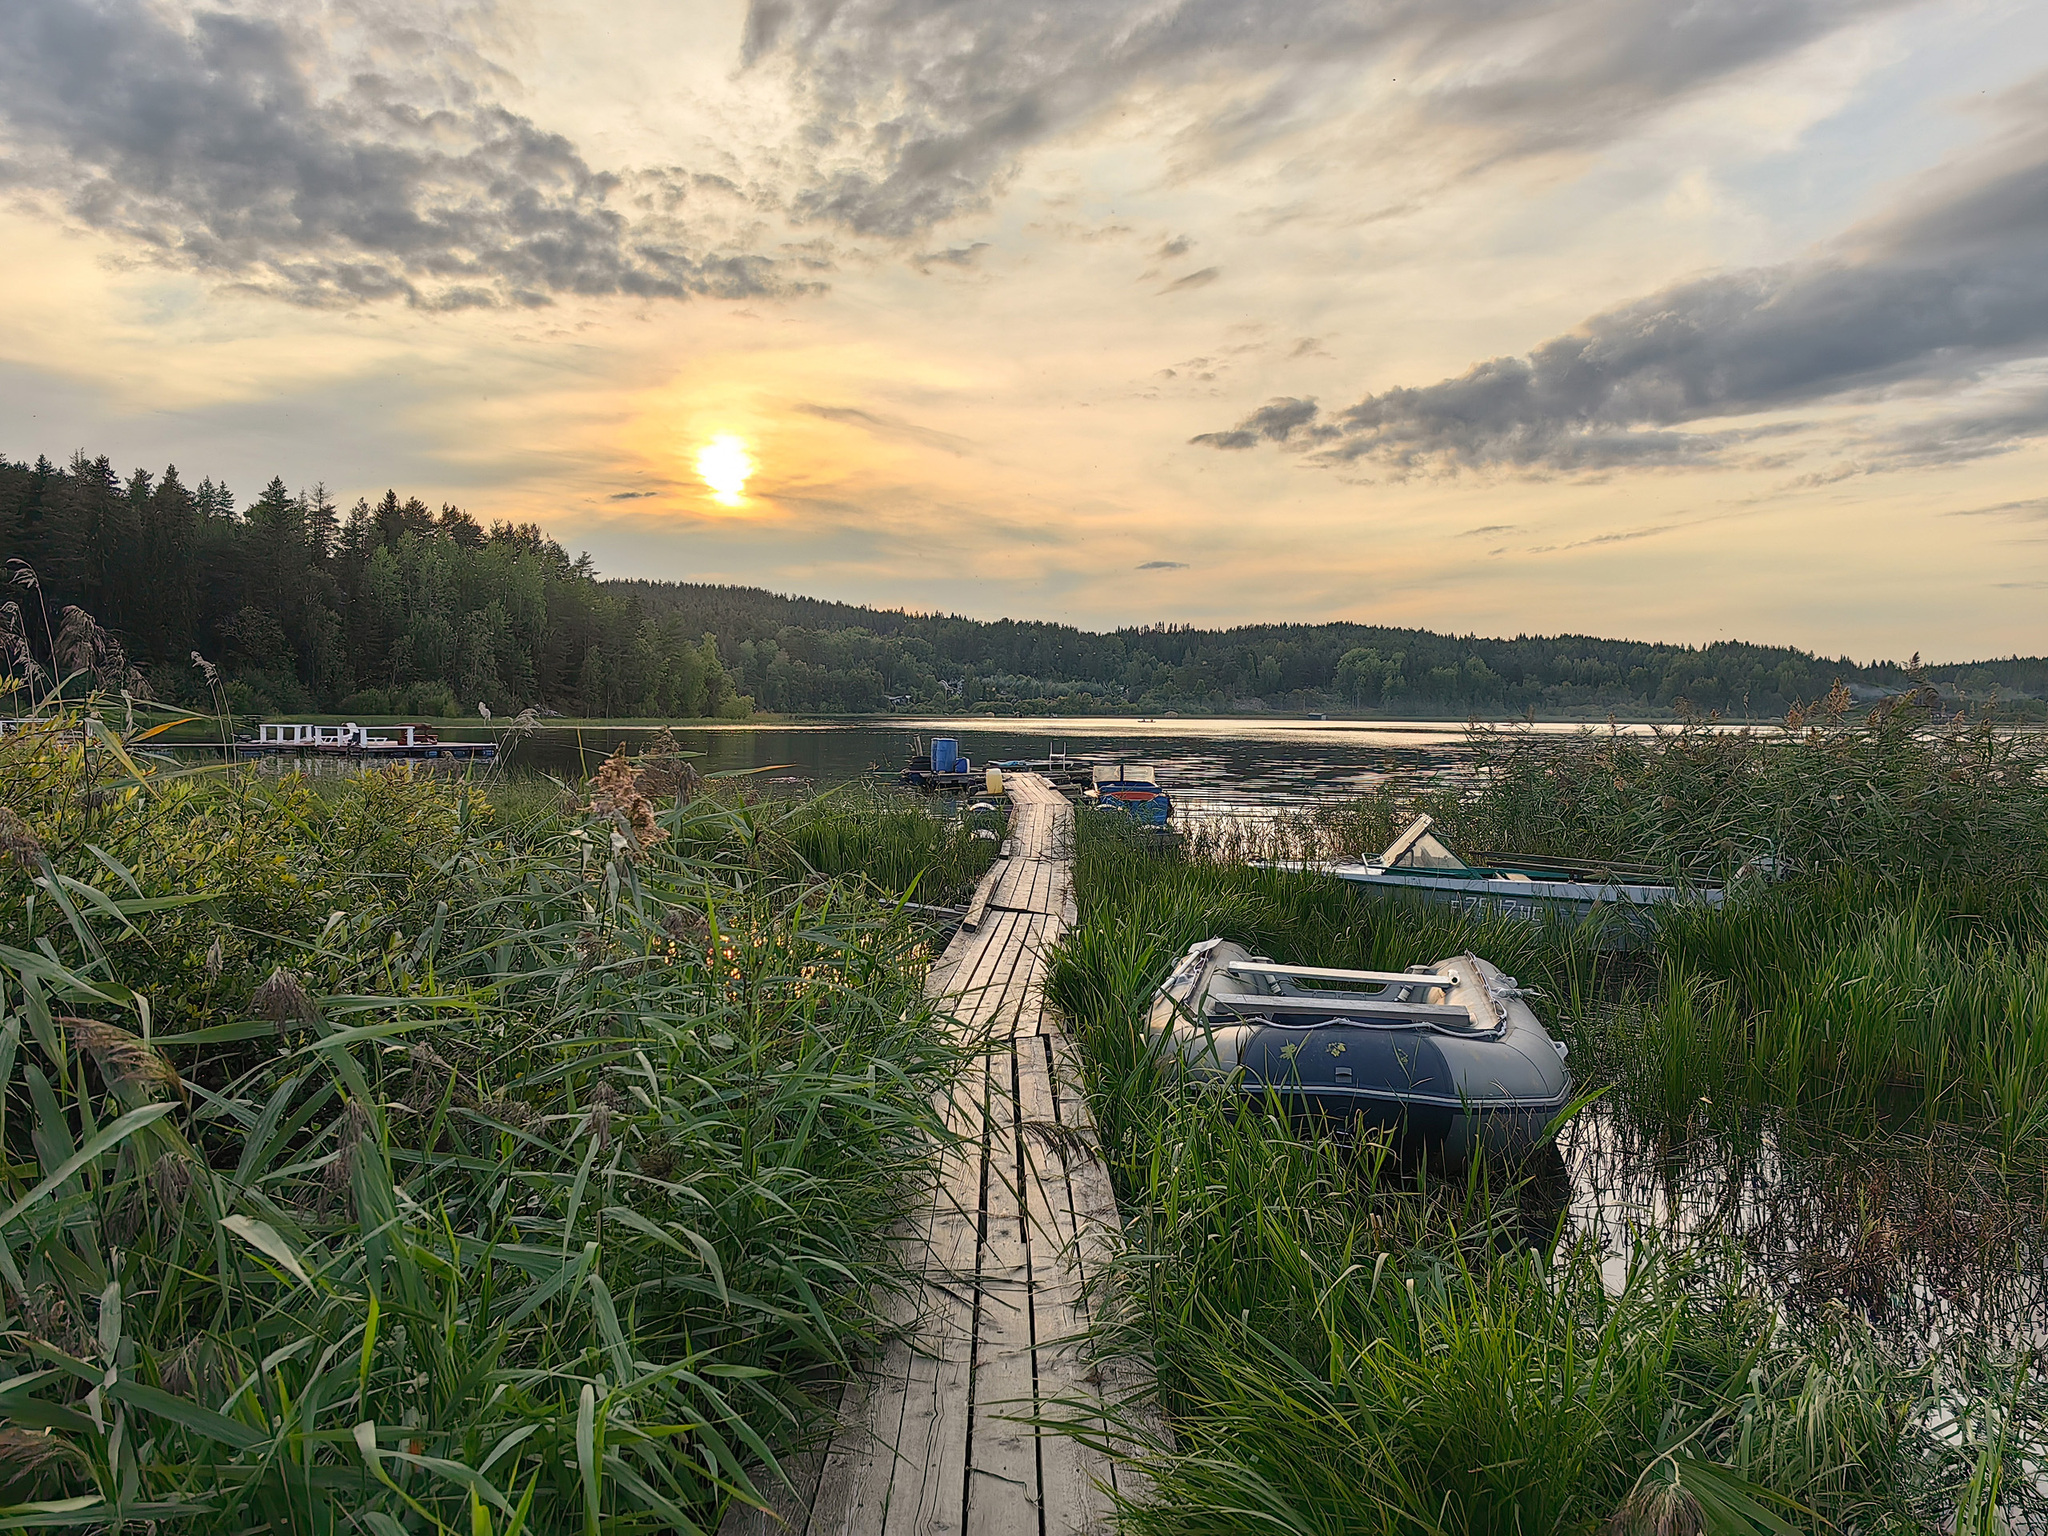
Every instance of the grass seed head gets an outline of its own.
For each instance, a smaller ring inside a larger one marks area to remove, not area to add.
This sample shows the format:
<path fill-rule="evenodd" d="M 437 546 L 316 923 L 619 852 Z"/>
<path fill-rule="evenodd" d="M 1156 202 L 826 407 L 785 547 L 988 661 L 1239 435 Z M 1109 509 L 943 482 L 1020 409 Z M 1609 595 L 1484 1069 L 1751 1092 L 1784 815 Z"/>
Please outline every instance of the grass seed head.
<path fill-rule="evenodd" d="M 43 847 L 17 812 L 7 807 L 0 807 L 0 855 L 25 871 L 34 871 L 43 855 Z"/>
<path fill-rule="evenodd" d="M 8 1488 L 33 1477 L 54 1463 L 78 1461 L 78 1453 L 63 1440 L 47 1431 L 9 1426 L 0 1429 L 0 1488 Z"/>
<path fill-rule="evenodd" d="M 655 807 L 642 786 L 640 772 L 627 758 L 624 742 L 603 764 L 592 781 L 590 802 L 584 808 L 585 813 L 614 820 L 628 841 L 626 855 L 638 862 L 648 850 L 668 838 L 668 832 L 657 824 Z"/>
<path fill-rule="evenodd" d="M 311 1023 L 318 1019 L 319 1013 L 303 983 L 296 974 L 281 966 L 253 993 L 251 1008 L 256 1014 L 278 1025 L 280 1032 L 290 1022 Z"/>
<path fill-rule="evenodd" d="M 1643 1480 L 1609 1521 L 1609 1536 L 1705 1536 L 1707 1525 L 1705 1513 L 1696 1496 L 1681 1485 L 1675 1476 L 1667 1478 L 1654 1476 Z"/>
<path fill-rule="evenodd" d="M 604 1150 L 610 1146 L 612 1123 L 616 1112 L 624 1103 L 623 1097 L 613 1085 L 601 1079 L 589 1091 L 586 1101 L 589 1107 L 586 1125 L 588 1132 L 595 1140 L 599 1149 Z"/>
<path fill-rule="evenodd" d="M 109 1087 L 127 1096 L 153 1100 L 161 1089 L 189 1103 L 182 1080 L 172 1064 L 150 1045 L 124 1029 L 87 1018 L 67 1017 L 63 1020 L 82 1049 L 91 1055 Z"/>
<path fill-rule="evenodd" d="M 528 1131 L 538 1122 L 539 1115 L 533 1106 L 501 1090 L 481 1101 L 480 1108 L 484 1114 L 515 1130 Z"/>
<path fill-rule="evenodd" d="M 181 1212 L 195 1182 L 194 1162 L 180 1152 L 169 1152 L 160 1156 L 152 1163 L 150 1171 L 151 1183 L 157 1198 L 166 1213 L 174 1216 Z"/>
<path fill-rule="evenodd" d="M 475 1096 L 462 1074 L 428 1045 L 422 1043 L 411 1046 L 408 1056 L 411 1078 L 407 1104 L 417 1114 L 431 1114 L 440 1104 L 444 1090 L 452 1083 L 450 1102 L 467 1108 L 475 1102 Z"/>

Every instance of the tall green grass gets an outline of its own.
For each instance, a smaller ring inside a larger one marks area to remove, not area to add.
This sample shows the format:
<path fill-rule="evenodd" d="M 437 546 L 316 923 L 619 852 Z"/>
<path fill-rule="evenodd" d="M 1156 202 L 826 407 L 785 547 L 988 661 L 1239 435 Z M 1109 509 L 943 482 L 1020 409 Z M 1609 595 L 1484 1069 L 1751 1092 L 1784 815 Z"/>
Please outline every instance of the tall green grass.
<path fill-rule="evenodd" d="M 2048 734 L 1997 727 L 1987 719 L 1934 719 L 1909 706 L 1847 719 L 1839 710 L 1820 710 L 1793 729 L 1727 729 L 1707 720 L 1651 732 L 1600 731 L 1550 732 L 1530 728 L 1474 726 L 1458 756 L 1437 773 L 1392 773 L 1373 793 L 1348 804 L 1282 819 L 1276 840 L 1281 856 L 1328 858 L 1376 853 L 1418 810 L 1432 813 L 1449 841 L 1460 850 L 1630 862 L 1701 875 L 1730 876 L 1747 866 L 1809 873 L 1843 867 L 1891 879 L 2001 878 L 2048 869 Z"/>
<path fill-rule="evenodd" d="M 872 1301 L 895 1281 L 882 1239 L 938 1132 L 929 1103 L 957 1061 L 920 1000 L 925 939 L 880 880 L 839 881 L 794 856 L 819 813 L 705 799 L 632 814 L 502 816 L 477 786 L 371 772 L 326 795 L 242 772 L 159 777 L 87 740 L 0 743 L 0 1149 L 0 1529 L 164 1525 L 185 1531 L 572 1532 L 711 1529 L 727 1501 L 754 1498 L 877 1326 Z"/>
<path fill-rule="evenodd" d="M 1281 1123 L 1175 1094 L 1143 1046 L 1149 994 L 1188 941 L 1217 934 L 1308 963 L 1395 968 L 1472 948 L 1543 992 L 1538 1009 L 1574 1046 L 1574 1068 L 1655 1146 L 1695 1134 L 1704 1093 L 1725 1094 L 1724 1115 L 1767 1109 L 1816 1138 L 1868 1133 L 1882 1105 L 2039 1156 L 2039 1128 L 2015 1127 L 1977 1089 L 2030 1092 L 2031 1056 L 2005 1042 L 1983 1012 L 2030 975 L 2031 906 L 2008 887 L 1900 898 L 1896 884 L 1843 874 L 1748 896 L 1729 913 L 1672 916 L 1644 949 L 1604 949 L 1597 934 L 1363 898 L 1334 883 L 1141 840 L 1083 818 L 1076 881 L 1080 920 L 1056 952 L 1047 991 L 1081 1041 L 1106 1153 L 1131 1224 L 1119 1278 L 1134 1304 L 1124 1342 L 1156 1367 L 1173 1438 L 1151 1440 L 1140 1416 L 1122 1426 L 1144 1446 L 1154 1494 L 1123 1510 L 1129 1528 L 1146 1532 L 1582 1532 L 1981 1529 L 2042 1502 L 2030 1471 L 2048 1449 L 2041 1391 L 2031 1372 L 1969 1336 L 1902 1345 L 1839 1305 L 1804 1306 L 1795 1316 L 1732 1234 L 1642 1225 L 1606 1254 L 1570 1235 L 1558 1173 L 1475 1166 L 1451 1182 L 1397 1173 L 1378 1152 L 1298 1139 Z M 1770 1024 L 1789 996 L 1843 1009 L 1798 1058 Z M 1703 996 L 1745 1027 L 1691 1031 Z M 1836 994 L 1852 984 L 1886 989 L 1860 1013 Z M 1948 1001 L 1919 989 L 1947 977 Z M 1944 1075 L 1907 1077 L 1937 1059 Z"/>

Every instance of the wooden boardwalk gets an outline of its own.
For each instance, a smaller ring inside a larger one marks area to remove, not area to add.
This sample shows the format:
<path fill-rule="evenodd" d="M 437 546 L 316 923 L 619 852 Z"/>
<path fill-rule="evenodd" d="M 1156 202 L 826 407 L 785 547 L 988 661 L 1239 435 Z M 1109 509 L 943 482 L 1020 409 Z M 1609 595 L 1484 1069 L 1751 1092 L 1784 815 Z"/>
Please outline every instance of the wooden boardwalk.
<path fill-rule="evenodd" d="M 830 1446 L 790 1467 L 798 1489 L 769 1512 L 736 1510 L 720 1536 L 1055 1536 L 1108 1531 L 1109 1488 L 1136 1475 L 1064 1434 L 1034 1430 L 1035 1416 L 1075 1417 L 1073 1406 L 1120 1400 L 1148 1385 L 1113 1365 L 1097 1368 L 1077 1341 L 1090 1327 L 1085 1289 L 1105 1260 L 1118 1219 L 1072 1048 L 1044 1009 L 1042 986 L 1047 949 L 1071 920 L 1072 806 L 1042 778 L 1006 774 L 1013 811 L 1008 849 L 978 888 L 966 922 L 931 970 L 926 995 L 946 1003 L 971 1038 L 989 1038 L 943 1104 L 959 1146 L 944 1158 L 922 1212 L 902 1239 L 925 1284 L 897 1307 L 898 1332 L 872 1370 L 849 1384 Z"/>

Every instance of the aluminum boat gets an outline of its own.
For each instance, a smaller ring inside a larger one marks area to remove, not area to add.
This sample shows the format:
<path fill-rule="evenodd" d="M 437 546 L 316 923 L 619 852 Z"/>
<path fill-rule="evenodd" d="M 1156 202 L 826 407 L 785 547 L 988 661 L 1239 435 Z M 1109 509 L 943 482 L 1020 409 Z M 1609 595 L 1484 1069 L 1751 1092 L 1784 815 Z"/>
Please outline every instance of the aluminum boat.
<path fill-rule="evenodd" d="M 1511 855 L 1479 855 L 1469 864 L 1434 835 L 1430 815 L 1418 816 L 1377 859 L 1322 866 L 1340 880 L 1379 891 L 1405 894 L 1477 915 L 1501 915 L 1535 922 L 1552 913 L 1579 919 L 1614 913 L 1630 924 L 1644 908 L 1685 900 L 1718 908 L 1725 900 L 1725 887 L 1711 880 L 1681 886 L 1647 867 Z"/>

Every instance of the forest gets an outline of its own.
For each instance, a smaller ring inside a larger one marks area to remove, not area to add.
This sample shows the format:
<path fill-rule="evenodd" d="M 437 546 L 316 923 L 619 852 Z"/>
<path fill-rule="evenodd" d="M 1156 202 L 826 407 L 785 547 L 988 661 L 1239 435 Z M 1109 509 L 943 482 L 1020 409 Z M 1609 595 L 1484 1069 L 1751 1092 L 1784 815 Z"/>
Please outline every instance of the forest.
<path fill-rule="evenodd" d="M 392 492 L 342 513 L 321 486 L 295 495 L 277 477 L 246 507 L 209 478 L 189 487 L 174 468 L 119 477 L 108 459 L 80 454 L 65 468 L 0 461 L 0 545 L 13 575 L 15 606 L 4 613 L 18 676 L 40 667 L 68 674 L 88 662 L 102 679 L 164 701 L 205 701 L 215 672 L 236 713 L 333 711 L 446 717 L 535 707 L 588 716 L 740 717 L 748 713 L 711 638 L 598 583 L 587 557 L 573 559 L 537 526 L 499 521 L 487 527 L 454 505 L 435 509 Z"/>
<path fill-rule="evenodd" d="M 2048 660 L 2036 658 L 1935 665 L 1830 658 L 1788 648 L 1727 641 L 1700 648 L 1574 635 L 1491 638 L 1352 623 L 1271 623 L 1221 630 L 1166 624 L 1097 633 L 1058 623 L 878 609 L 727 585 L 607 579 L 532 523 L 482 522 L 463 509 L 388 492 L 343 511 L 321 486 L 295 493 L 276 477 L 246 505 L 210 477 L 190 486 L 174 467 L 119 475 L 109 459 L 79 453 L 65 467 L 0 459 L 0 550 L 12 582 L 0 619 L 18 689 L 89 665 L 100 681 L 167 702 L 209 703 L 215 683 L 236 714 L 302 712 L 439 717 L 532 710 L 575 717 L 744 718 L 757 709 L 781 713 L 1291 713 L 1386 714 L 1777 718 L 1842 686 L 1865 703 L 1929 686 L 1954 707 L 1996 701 L 2011 715 L 2048 716 Z"/>
<path fill-rule="evenodd" d="M 2048 714 L 2048 659 L 2031 658 L 1946 665 L 1830 658 L 1788 648 L 1727 641 L 1701 648 L 1570 635 L 1492 638 L 1350 623 L 1271 623 L 1220 630 L 1165 624 L 1095 633 L 1055 623 L 880 610 L 737 587 L 641 580 L 605 583 L 692 632 L 714 633 L 739 688 L 765 710 L 1049 713 L 1053 714 L 1280 711 L 1339 714 L 1523 714 L 1596 718 L 1610 712 L 1648 719 L 1717 714 L 1726 719 L 1772 720 L 1829 695 L 1837 682 L 1865 704 L 1928 686 L 1953 708 L 1997 701 L 2008 714 Z"/>

